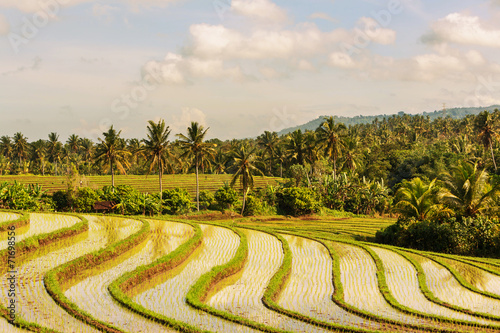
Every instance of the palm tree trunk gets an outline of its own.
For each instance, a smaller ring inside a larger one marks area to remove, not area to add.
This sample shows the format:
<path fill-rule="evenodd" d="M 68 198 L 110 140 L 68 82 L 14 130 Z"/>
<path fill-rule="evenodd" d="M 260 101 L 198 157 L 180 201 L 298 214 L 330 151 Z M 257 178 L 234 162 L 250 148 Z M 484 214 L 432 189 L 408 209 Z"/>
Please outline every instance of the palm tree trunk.
<path fill-rule="evenodd" d="M 283 164 L 281 161 L 280 166 L 280 178 L 283 178 Z"/>
<path fill-rule="evenodd" d="M 158 168 L 159 180 L 160 196 L 160 201 L 162 201 L 162 173 L 160 165 L 160 162 L 158 162 Z"/>
<path fill-rule="evenodd" d="M 113 164 L 111 161 L 110 165 L 111 163 L 111 168 L 112 184 L 112 192 L 114 193 L 115 184 L 114 181 L 114 171 Z"/>
<path fill-rule="evenodd" d="M 197 211 L 199 211 L 199 186 L 198 169 L 198 156 L 196 156 L 196 195 L 197 207 Z"/>
<path fill-rule="evenodd" d="M 246 197 L 246 192 L 247 192 L 245 188 L 243 190 L 243 202 L 242 206 L 241 215 L 243 216 L 244 211 L 245 207 Z"/>
<path fill-rule="evenodd" d="M 54 163 L 55 167 L 55 176 L 57 176 L 57 162 Z"/>
<path fill-rule="evenodd" d="M 493 149 L 492 145 L 492 141 L 490 141 L 490 149 L 491 153 L 494 166 L 495 170 L 496 173 L 497 171 L 497 167 L 496 163 Z"/>

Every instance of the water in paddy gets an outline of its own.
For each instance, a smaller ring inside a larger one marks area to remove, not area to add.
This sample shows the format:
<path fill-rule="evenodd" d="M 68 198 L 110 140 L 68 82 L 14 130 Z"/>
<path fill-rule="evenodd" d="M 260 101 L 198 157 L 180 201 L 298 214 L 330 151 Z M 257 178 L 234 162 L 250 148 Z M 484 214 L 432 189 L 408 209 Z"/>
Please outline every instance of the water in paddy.
<path fill-rule="evenodd" d="M 21 234 L 16 231 L 16 242 L 19 242 L 27 238 L 44 233 L 49 233 L 59 229 L 64 228 L 70 227 L 82 221 L 74 216 L 55 214 L 30 213 L 30 222 L 27 226 L 23 226 L 22 228 L 24 232 Z M 6 238 L 7 234 L 0 240 L 0 250 L 8 247 Z"/>
<path fill-rule="evenodd" d="M 0 212 L 0 223 L 2 223 L 8 221 L 12 221 L 17 219 L 21 217 L 21 214 L 8 212 Z"/>
<path fill-rule="evenodd" d="M 418 261 L 424 271 L 428 288 L 437 298 L 448 303 L 477 312 L 485 313 L 498 316 L 500 313 L 500 300 L 487 297 L 478 293 L 472 292 L 461 285 L 455 278 L 448 269 L 432 260 L 424 257 L 413 254 L 408 255 Z M 475 281 L 480 281 L 478 276 Z"/>
<path fill-rule="evenodd" d="M 334 303 L 331 298 L 334 291 L 332 280 L 332 260 L 328 251 L 322 244 L 309 239 L 288 235 L 282 235 L 288 243 L 292 253 L 292 269 L 286 284 L 281 293 L 277 302 L 280 306 L 323 321 L 335 323 L 347 326 L 352 326 L 370 329 L 385 330 L 387 325 L 365 319 L 348 312 Z"/>
<path fill-rule="evenodd" d="M 112 242 L 121 240 L 138 231 L 142 224 L 138 221 L 109 217 L 88 217 L 89 223 L 89 230 L 86 238 L 66 247 L 57 249 L 52 252 L 34 259 L 17 267 L 17 279 L 16 283 L 17 297 L 17 315 L 29 322 L 34 322 L 46 327 L 65 333 L 88 332 L 97 332 L 97 330 L 80 322 L 71 316 L 56 304 L 46 291 L 43 282 L 43 277 L 46 272 L 64 263 L 91 252 L 104 248 Z M 2 276 L 0 283 L 0 298 L 5 306 L 8 299 L 7 292 L 6 277 Z"/>
<path fill-rule="evenodd" d="M 113 281 L 126 272 L 134 270 L 137 266 L 146 265 L 161 257 L 166 255 L 188 240 L 194 233 L 193 228 L 187 224 L 150 220 L 151 232 L 144 246 L 137 248 L 105 265 L 101 265 L 92 272 L 88 272 L 89 277 L 78 283 L 66 291 L 65 295 L 80 308 L 94 317 L 129 332 L 174 332 L 165 327 L 132 312 L 124 308 L 114 301 L 107 289 L 108 285 Z"/>
<path fill-rule="evenodd" d="M 3 318 L 0 318 L 0 332 L 3 333 L 26 333 L 31 331 L 28 331 L 14 326 L 10 324 L 9 324 L 7 320 Z"/>
<path fill-rule="evenodd" d="M 244 230 L 248 240 L 248 257 L 242 271 L 236 280 L 231 278 L 227 281 L 222 281 L 222 286 L 218 287 L 219 291 L 211 296 L 207 304 L 223 311 L 227 311 L 235 314 L 266 325 L 290 331 L 299 332 L 328 332 L 328 330 L 322 329 L 291 318 L 270 310 L 263 305 L 261 299 L 268 284 L 271 278 L 279 268 L 283 260 L 283 252 L 281 242 L 276 238 L 266 233 L 250 230 Z"/>
<path fill-rule="evenodd" d="M 478 289 L 482 291 L 492 293 L 500 296 L 500 276 L 492 274 L 477 267 L 454 260 L 442 258 L 441 257 L 438 259 L 443 261 L 454 269 L 459 274 L 469 283 Z"/>
<path fill-rule="evenodd" d="M 233 231 L 220 227 L 201 225 L 203 236 L 203 241 L 199 248 L 179 267 L 160 275 L 146 282 L 136 290 L 133 300 L 145 308 L 170 318 L 187 323 L 205 330 L 209 330 L 213 332 L 258 332 L 247 327 L 233 323 L 192 308 L 185 303 L 185 297 L 190 287 L 205 273 L 215 266 L 221 265 L 229 261 L 234 256 L 239 244 L 239 238 Z"/>
<path fill-rule="evenodd" d="M 429 301 L 420 290 L 415 267 L 407 260 L 400 255 L 394 252 L 389 250 L 371 246 L 370 248 L 379 256 L 383 263 L 386 277 L 386 281 L 390 291 L 394 297 L 400 304 L 424 313 L 441 316 L 449 318 L 490 325 L 498 325 L 498 322 L 477 317 L 456 311 Z"/>

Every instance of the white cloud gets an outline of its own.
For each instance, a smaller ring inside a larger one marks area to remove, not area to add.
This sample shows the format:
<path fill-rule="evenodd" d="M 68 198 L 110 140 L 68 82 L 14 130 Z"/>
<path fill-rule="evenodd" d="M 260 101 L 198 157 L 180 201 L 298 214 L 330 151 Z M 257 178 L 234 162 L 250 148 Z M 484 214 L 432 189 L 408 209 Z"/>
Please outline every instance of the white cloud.
<path fill-rule="evenodd" d="M 378 22 L 374 19 L 370 17 L 363 17 L 357 22 L 361 26 L 364 33 L 370 40 L 371 42 L 383 45 L 393 44 L 396 39 L 396 33 L 393 29 L 382 28 Z"/>
<path fill-rule="evenodd" d="M 358 67 L 358 66 L 351 57 L 347 54 L 343 52 L 335 52 L 329 55 L 329 63 L 332 67 L 347 68 L 354 68 Z"/>
<path fill-rule="evenodd" d="M 302 56 L 309 56 L 324 53 L 326 49 L 343 40 L 349 38 L 349 33 L 344 30 L 340 29 L 330 32 L 322 32 L 315 24 L 304 24 L 300 26 L 295 30 L 271 30 L 259 29 L 253 32 L 250 36 L 246 36 L 239 32 L 220 25 L 197 24 L 191 26 L 190 31 L 192 39 L 191 51 L 195 56 L 205 58 L 235 59 L 287 59 L 291 57 Z"/>
<path fill-rule="evenodd" d="M 0 15 L 0 36 L 8 34 L 10 30 L 10 26 L 5 16 L 1 14 Z"/>
<path fill-rule="evenodd" d="M 181 133 L 185 134 L 188 128 L 191 124 L 191 122 L 197 122 L 206 128 L 206 116 L 204 112 L 197 108 L 191 107 L 183 107 L 180 115 L 172 115 L 170 123 L 171 125 L 172 133 Z"/>
<path fill-rule="evenodd" d="M 476 16 L 471 16 L 459 13 L 453 13 L 433 23 L 431 27 L 432 32 L 422 37 L 423 41 L 431 43 L 441 43 L 446 42 L 469 45 L 477 45 L 493 47 L 500 47 L 500 29 L 492 27 L 488 27 Z"/>
<path fill-rule="evenodd" d="M 287 12 L 272 2 L 268 0 L 232 0 L 231 5 L 232 11 L 236 13 L 259 21 L 263 21 L 275 23 L 282 23 L 288 20 Z"/>
<path fill-rule="evenodd" d="M 338 20 L 333 18 L 329 15 L 327 13 L 321 12 L 317 12 L 312 14 L 308 17 L 311 19 L 320 19 L 330 21 L 336 23 L 338 22 Z"/>

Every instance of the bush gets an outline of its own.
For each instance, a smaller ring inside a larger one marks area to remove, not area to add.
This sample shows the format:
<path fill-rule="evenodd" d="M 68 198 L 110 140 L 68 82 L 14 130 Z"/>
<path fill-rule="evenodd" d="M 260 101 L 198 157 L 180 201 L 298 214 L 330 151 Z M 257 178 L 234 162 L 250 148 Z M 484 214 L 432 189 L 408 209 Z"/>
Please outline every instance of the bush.
<path fill-rule="evenodd" d="M 214 195 L 209 191 L 207 190 L 201 190 L 199 194 L 199 202 L 200 208 L 201 210 L 205 210 L 209 209 L 209 207 L 213 206 L 215 203 Z"/>
<path fill-rule="evenodd" d="M 183 214 L 189 212 L 193 208 L 193 204 L 190 195 L 186 189 L 174 188 L 176 189 L 167 189 L 162 192 L 163 208 L 162 214 L 168 214 L 172 215 L 177 214 Z"/>
<path fill-rule="evenodd" d="M 86 187 L 77 189 L 76 197 L 74 201 L 74 208 L 79 212 L 83 212 L 87 213 L 92 212 L 95 202 L 100 200 L 99 194 L 93 189 Z"/>
<path fill-rule="evenodd" d="M 263 206 L 261 200 L 260 200 L 256 197 L 252 195 L 248 195 L 246 198 L 245 207 L 243 214 L 245 216 L 252 216 L 261 214 L 263 210 Z"/>
<path fill-rule="evenodd" d="M 60 190 L 53 193 L 52 197 L 53 203 L 54 201 L 55 209 L 58 211 L 66 211 L 69 207 L 69 202 L 67 194 L 67 192 L 63 190 Z"/>
<path fill-rule="evenodd" d="M 291 215 L 295 216 L 306 215 L 315 213 L 319 211 L 321 206 L 316 194 L 313 190 L 309 188 L 299 187 L 292 187 L 288 188 L 285 188 L 277 193 L 278 205 L 279 212 L 286 215 Z"/>
<path fill-rule="evenodd" d="M 428 220 L 418 221 L 414 219 L 400 218 L 397 223 L 390 226 L 376 233 L 376 242 L 421 250 L 466 255 L 485 255 L 489 256 L 498 254 L 500 250 L 500 236 L 498 228 L 495 224 L 495 221 L 484 217 L 469 218 L 460 219 L 452 218 L 447 219 L 442 223 Z"/>
<path fill-rule="evenodd" d="M 217 205 L 220 210 L 229 209 L 235 204 L 238 202 L 238 195 L 236 191 L 228 185 L 226 184 L 215 192 L 214 198 L 217 204 Z"/>

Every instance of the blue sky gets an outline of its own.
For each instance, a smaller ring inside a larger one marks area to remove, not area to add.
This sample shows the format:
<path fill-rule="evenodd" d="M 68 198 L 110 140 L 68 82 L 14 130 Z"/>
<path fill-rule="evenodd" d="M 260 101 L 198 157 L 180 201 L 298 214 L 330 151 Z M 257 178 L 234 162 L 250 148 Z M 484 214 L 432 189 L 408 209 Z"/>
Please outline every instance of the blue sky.
<path fill-rule="evenodd" d="M 116 1 L 78 0 L 0 0 L 0 135 L 10 135 L 20 130 L 31 140 L 46 138 L 49 132 L 58 132 L 63 141 L 72 133 L 95 140 L 112 124 L 120 129 L 124 137 L 145 137 L 147 120 L 165 119 L 175 133 L 183 132 L 192 120 L 210 127 L 210 136 L 224 139 L 254 137 L 266 130 L 277 130 L 309 121 L 321 115 L 340 115 L 347 116 L 432 111 L 447 106 L 487 106 L 500 102 L 500 0 L 468 1 L 386 0 L 279 0 L 130 0 Z"/>

